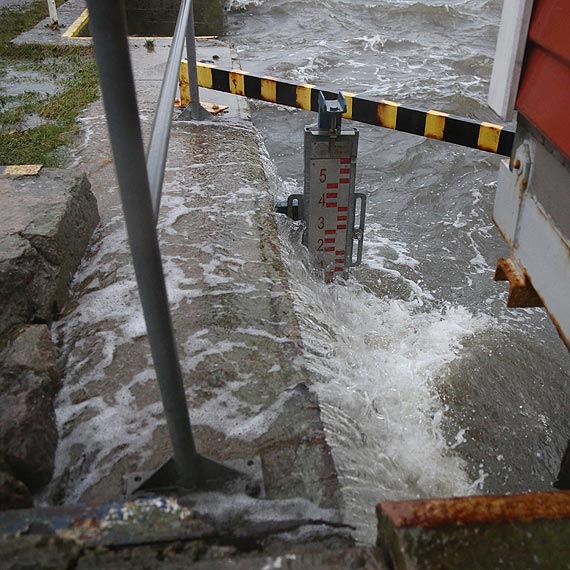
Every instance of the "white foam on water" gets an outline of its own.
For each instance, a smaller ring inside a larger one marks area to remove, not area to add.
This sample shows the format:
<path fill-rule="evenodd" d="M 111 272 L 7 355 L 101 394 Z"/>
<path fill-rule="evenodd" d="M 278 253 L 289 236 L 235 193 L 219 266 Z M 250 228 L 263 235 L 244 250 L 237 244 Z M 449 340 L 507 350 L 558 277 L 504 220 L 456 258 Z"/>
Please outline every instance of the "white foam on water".
<path fill-rule="evenodd" d="M 288 268 L 310 369 L 314 373 L 328 440 L 338 469 L 345 502 L 347 521 L 357 527 L 357 537 L 364 542 L 375 541 L 374 506 L 381 500 L 472 494 L 484 484 L 484 473 L 473 483 L 466 474 L 466 463 L 452 450 L 463 441 L 459 432 L 454 442 L 447 442 L 441 427 L 446 410 L 435 389 L 436 380 L 445 373 L 446 365 L 460 357 L 463 341 L 494 323 L 487 316 L 475 316 L 462 306 L 437 303 L 431 293 L 414 280 L 403 276 L 400 270 L 416 270 L 418 264 L 403 241 L 388 238 L 381 224 L 374 223 L 367 226 L 365 264 L 377 273 L 380 281 L 385 275 L 405 285 L 410 294 L 403 299 L 378 296 L 353 278 L 327 285 L 309 270 L 306 250 L 299 243 L 303 227 L 282 219 L 280 225 L 284 258 Z M 290 180 L 284 187 L 268 157 L 264 163 L 277 195 L 298 191 Z"/>
<path fill-rule="evenodd" d="M 292 390 L 285 390 L 268 406 L 260 404 L 247 403 L 240 394 L 245 389 L 251 389 L 251 383 L 254 378 L 253 374 L 241 373 L 237 372 L 235 381 L 227 381 L 219 388 L 208 386 L 208 399 L 201 404 L 194 404 L 192 408 L 192 420 L 196 425 L 208 426 L 224 434 L 227 438 L 238 439 L 250 444 L 260 437 L 265 435 L 274 423 L 280 416 L 286 403 L 293 395 Z M 195 400 L 195 395 L 199 388 L 188 388 L 187 393 L 189 400 Z M 211 354 L 223 354 L 223 348 L 219 348 L 219 343 L 214 343 Z M 188 364 L 188 360 L 182 359 L 182 366 L 184 370 Z"/>
<path fill-rule="evenodd" d="M 452 451 L 443 434 L 441 423 L 446 411 L 435 390 L 435 382 L 448 364 L 459 357 L 463 341 L 489 325 L 492 321 L 485 316 L 477 317 L 462 307 L 447 305 L 428 308 L 416 298 L 408 301 L 377 297 L 354 280 L 331 285 L 318 282 L 300 262 L 289 257 L 292 283 L 301 320 L 303 337 L 312 371 L 321 379 L 316 386 L 321 402 L 329 439 L 341 478 L 348 520 L 358 528 L 358 536 L 365 541 L 375 540 L 371 518 L 374 505 L 381 500 L 470 494 L 485 481 L 483 477 L 474 483 L 467 476 L 464 461 Z"/>
<path fill-rule="evenodd" d="M 258 7 L 264 4 L 265 0 L 226 0 L 226 9 L 230 11 L 242 11 L 248 8 L 253 7 Z"/>
<path fill-rule="evenodd" d="M 90 251 L 74 278 L 76 294 L 65 316 L 56 323 L 55 330 L 65 361 L 66 378 L 57 399 L 56 412 L 58 427 L 61 435 L 56 454 L 56 468 L 52 484 L 38 499 L 47 503 L 61 480 L 65 503 L 75 502 L 94 485 L 112 472 L 116 463 L 126 456 L 135 457 L 140 466 L 149 457 L 155 431 L 165 423 L 146 335 L 146 328 L 138 292 L 120 205 L 111 207 L 112 214 L 99 228 Z M 225 249 L 210 249 L 209 236 L 205 231 L 203 243 L 186 243 L 182 228 L 177 227 L 178 220 L 196 211 L 213 218 L 220 215 L 221 210 L 214 200 L 201 200 L 207 189 L 198 184 L 190 185 L 184 183 L 185 169 L 172 169 L 165 189 L 158 228 L 162 244 L 181 244 L 201 252 L 206 248 L 210 261 L 202 265 L 202 279 L 188 273 L 188 256 L 180 257 L 178 249 L 163 248 L 163 264 L 171 309 L 176 310 L 182 302 L 190 303 L 203 295 L 226 295 L 229 291 L 247 294 L 256 290 L 255 285 L 224 277 L 218 270 L 222 264 L 238 277 L 244 262 L 237 255 L 229 261 Z M 243 346 L 238 343 L 222 343 L 205 348 L 202 354 L 191 354 L 186 363 L 186 370 L 190 370 L 201 360 Z M 252 189 L 244 185 L 236 199 L 251 202 Z M 231 389 L 238 390 L 247 380 L 241 377 Z M 139 355 L 136 361 L 129 360 L 130 350 Z M 134 349 L 134 343 L 145 343 L 146 349 Z M 118 187 L 109 187 L 106 191 L 118 195 Z M 193 207 L 188 205 L 188 196 L 195 198 Z M 215 400 L 219 404 L 224 400 L 221 396 Z M 84 137 L 93 136 L 90 129 Z M 264 420 L 272 421 L 270 413 Z M 236 397 L 234 404 L 237 409 L 239 403 Z"/>
<path fill-rule="evenodd" d="M 65 316 L 55 324 L 55 331 L 65 359 L 65 378 L 56 403 L 56 418 L 60 435 L 55 461 L 55 471 L 52 483 L 38 498 L 41 502 L 49 502 L 51 493 L 61 481 L 65 491 L 64 502 L 77 502 L 82 494 L 110 472 L 115 462 L 127 453 L 139 453 L 144 457 L 144 448 L 152 438 L 154 431 L 164 423 L 161 402 L 152 399 L 133 405 L 136 393 L 156 384 L 155 376 L 148 355 L 138 371 L 127 376 L 122 384 L 109 384 L 108 369 L 116 364 L 116 356 L 146 335 L 146 329 L 141 309 L 122 216 L 118 215 L 111 218 L 97 230 L 96 239 L 74 278 L 74 286 L 80 293 L 74 299 Z"/>

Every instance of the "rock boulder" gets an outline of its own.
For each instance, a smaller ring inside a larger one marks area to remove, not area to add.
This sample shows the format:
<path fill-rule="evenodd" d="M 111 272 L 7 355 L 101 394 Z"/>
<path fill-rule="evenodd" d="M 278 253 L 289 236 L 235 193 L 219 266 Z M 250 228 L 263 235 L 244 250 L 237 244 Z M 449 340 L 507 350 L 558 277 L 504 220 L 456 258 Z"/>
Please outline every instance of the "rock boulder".
<path fill-rule="evenodd" d="M 33 506 L 33 500 L 30 492 L 24 484 L 13 477 L 10 473 L 4 472 L 0 472 L 0 511 L 5 510 L 25 508 L 29 508 Z"/>
<path fill-rule="evenodd" d="M 79 264 L 93 232 L 99 221 L 97 205 L 86 176 L 55 169 L 43 169 L 38 176 L 12 177 L 0 176 L 0 335 L 19 324 L 33 322 L 51 323 L 67 298 L 69 281 Z"/>
<path fill-rule="evenodd" d="M 57 430 L 52 397 L 44 392 L 41 388 L 33 386 L 27 389 L 4 393 L 0 399 L 0 455 L 5 463 L 16 478 L 23 482 L 31 490 L 37 489 L 48 483 L 53 473 L 55 451 L 57 444 Z"/>

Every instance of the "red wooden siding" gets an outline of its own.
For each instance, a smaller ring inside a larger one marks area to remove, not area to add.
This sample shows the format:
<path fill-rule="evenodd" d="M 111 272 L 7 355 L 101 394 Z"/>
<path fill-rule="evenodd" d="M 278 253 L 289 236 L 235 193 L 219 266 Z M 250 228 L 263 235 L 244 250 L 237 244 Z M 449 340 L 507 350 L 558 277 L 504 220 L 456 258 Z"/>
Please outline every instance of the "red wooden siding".
<path fill-rule="evenodd" d="M 570 0 L 536 0 L 532 16 L 529 37 L 517 100 L 517 108 L 527 118 L 553 143 L 557 146 L 566 157 L 570 157 Z"/>
<path fill-rule="evenodd" d="M 530 41 L 541 46 L 570 65 L 570 1 L 566 0 L 535 0 L 530 29 L 529 36 Z"/>

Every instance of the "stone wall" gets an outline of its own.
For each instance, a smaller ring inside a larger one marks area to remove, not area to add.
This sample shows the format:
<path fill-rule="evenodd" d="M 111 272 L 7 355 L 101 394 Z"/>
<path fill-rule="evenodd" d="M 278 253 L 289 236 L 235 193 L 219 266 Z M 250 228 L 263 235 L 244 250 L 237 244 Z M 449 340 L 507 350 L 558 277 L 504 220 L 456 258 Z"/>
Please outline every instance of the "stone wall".
<path fill-rule="evenodd" d="M 38 176 L 0 177 L 0 496 L 0 510 L 32 506 L 31 493 L 48 483 L 53 473 L 57 434 L 54 409 L 54 398 L 59 387 L 60 377 L 49 327 L 67 300 L 69 283 L 81 260 L 93 232 L 99 221 L 97 205 L 86 177 L 58 170 L 43 170 Z"/>
<path fill-rule="evenodd" d="M 180 0 L 125 0 L 130 35 L 167 36 L 172 35 L 176 22 L 180 5 Z M 194 11 L 197 35 L 218 35 L 224 32 L 224 0 L 194 0 Z"/>
<path fill-rule="evenodd" d="M 196 26 L 196 35 L 223 35 L 225 28 L 224 0 L 195 0 L 194 5 L 194 14 Z"/>

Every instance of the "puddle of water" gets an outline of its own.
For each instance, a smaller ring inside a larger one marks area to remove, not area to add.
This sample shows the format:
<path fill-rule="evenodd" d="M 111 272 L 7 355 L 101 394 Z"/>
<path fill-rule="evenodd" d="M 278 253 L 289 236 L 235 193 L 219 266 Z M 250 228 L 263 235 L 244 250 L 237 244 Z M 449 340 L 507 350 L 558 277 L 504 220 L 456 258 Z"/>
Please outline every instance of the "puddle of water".
<path fill-rule="evenodd" d="M 63 69 L 59 61 L 45 60 L 39 64 L 32 64 L 25 62 L 8 65 L 0 63 L 0 75 L 2 79 L 0 85 L 0 131 L 8 133 L 29 130 L 49 122 L 36 113 L 38 105 L 59 92 L 63 83 L 73 72 L 69 69 Z"/>
<path fill-rule="evenodd" d="M 6 73 L 2 79 L 0 87 L 0 93 L 2 97 L 19 96 L 28 93 L 37 93 L 43 95 L 54 95 L 58 90 L 58 84 L 61 80 L 61 77 L 53 78 L 49 78 L 46 74 L 39 72 L 31 72 L 27 69 L 20 69 L 17 67 L 11 67 L 6 69 Z"/>

